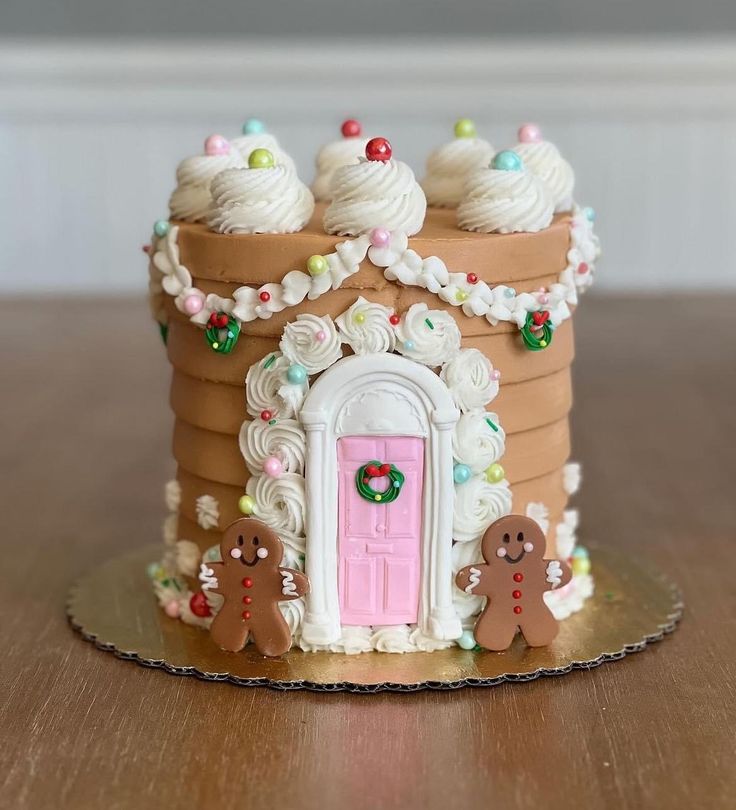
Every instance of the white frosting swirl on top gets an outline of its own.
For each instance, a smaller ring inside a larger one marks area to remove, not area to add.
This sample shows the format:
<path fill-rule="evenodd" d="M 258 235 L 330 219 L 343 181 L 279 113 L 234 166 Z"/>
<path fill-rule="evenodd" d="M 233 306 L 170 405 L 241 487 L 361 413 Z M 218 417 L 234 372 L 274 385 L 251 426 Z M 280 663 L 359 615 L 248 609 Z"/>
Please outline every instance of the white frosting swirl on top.
<path fill-rule="evenodd" d="M 324 228 L 327 233 L 346 235 L 358 235 L 377 227 L 413 235 L 421 229 L 426 211 L 426 197 L 407 164 L 396 160 L 383 161 L 362 159 L 359 163 L 342 167 L 336 170 L 332 185 L 332 201 L 324 214 Z"/>
<path fill-rule="evenodd" d="M 305 479 L 299 474 L 285 473 L 277 478 L 266 476 L 252 476 L 247 483 L 245 492 L 256 500 L 256 516 L 275 531 L 283 542 L 298 554 L 305 554 L 305 516 L 306 510 Z"/>
<path fill-rule="evenodd" d="M 321 201 L 328 201 L 332 200 L 331 186 L 334 175 L 337 169 L 347 165 L 357 164 L 359 160 L 365 153 L 365 149 L 368 139 L 361 137 L 348 137 L 337 140 L 322 147 L 317 155 L 316 162 L 317 173 L 311 188 L 316 200 Z"/>
<path fill-rule="evenodd" d="M 309 386 L 308 381 L 298 384 L 290 383 L 286 375 L 291 362 L 279 352 L 273 352 L 257 363 L 253 364 L 247 372 L 245 384 L 246 390 L 246 409 L 251 416 L 259 418 L 262 411 L 269 410 L 276 417 L 284 419 L 292 417 L 298 413 Z"/>
<path fill-rule="evenodd" d="M 371 302 L 360 296 L 348 310 L 337 318 L 336 322 L 342 341 L 350 346 L 356 354 L 364 354 L 388 352 L 394 351 L 396 344 L 396 336 L 394 327 L 390 323 L 389 318 L 392 314 L 392 309 L 377 303 Z"/>
<path fill-rule="evenodd" d="M 306 436 L 298 421 L 291 419 L 278 419 L 266 421 L 259 419 L 244 422 L 239 433 L 239 444 L 241 452 L 251 473 L 258 475 L 263 473 L 263 464 L 267 457 L 274 456 L 280 459 L 285 472 L 303 474 L 305 467 Z"/>
<path fill-rule="evenodd" d="M 211 201 L 210 185 L 214 177 L 224 170 L 243 166 L 243 160 L 237 150 L 231 149 L 229 153 L 224 155 L 200 155 L 187 158 L 180 163 L 176 171 L 177 187 L 171 195 L 169 202 L 170 213 L 173 218 L 193 222 L 206 219 Z"/>
<path fill-rule="evenodd" d="M 490 525 L 499 518 L 510 513 L 512 498 L 508 483 L 505 479 L 498 483 L 489 483 L 483 475 L 478 475 L 466 482 L 455 487 L 455 494 L 453 528 L 453 538 L 458 542 L 471 542 L 479 539 Z"/>
<path fill-rule="evenodd" d="M 400 342 L 397 348 L 399 352 L 408 358 L 432 367 L 436 367 L 448 362 L 456 356 L 460 350 L 461 334 L 456 322 L 450 313 L 444 310 L 430 311 L 425 303 L 418 303 L 411 306 L 405 314 L 396 329 L 397 337 Z"/>
<path fill-rule="evenodd" d="M 505 450 L 505 433 L 501 427 L 496 413 L 488 412 L 464 413 L 456 424 L 453 435 L 453 455 L 457 462 L 466 464 L 475 475 L 483 472 L 502 457 Z"/>
<path fill-rule="evenodd" d="M 337 361 L 342 355 L 341 341 L 331 317 L 327 315 L 322 317 L 309 313 L 297 315 L 297 320 L 286 324 L 280 344 L 280 350 L 291 363 L 303 366 L 309 375 L 323 371 Z"/>
<path fill-rule="evenodd" d="M 494 371 L 491 361 L 480 350 L 473 348 L 469 348 L 461 351 L 443 367 L 440 376 L 448 387 L 458 408 L 464 413 L 482 409 L 495 398 L 499 390 L 499 383 L 494 377 Z"/>
<path fill-rule="evenodd" d="M 241 155 L 243 162 L 247 165 L 250 154 L 257 149 L 265 149 L 272 153 L 276 166 L 282 166 L 296 172 L 296 167 L 294 162 L 290 155 L 283 150 L 275 137 L 271 134 L 263 132 L 246 135 L 242 135 L 230 141 L 232 148 Z"/>
<path fill-rule="evenodd" d="M 314 200 L 311 193 L 292 170 L 277 165 L 270 168 L 247 168 L 229 169 L 218 174 L 213 180 L 211 186 L 212 205 L 208 219 L 208 228 L 221 233 L 291 233 L 301 230 L 309 220 L 314 209 Z"/>
<path fill-rule="evenodd" d="M 534 174 L 525 170 L 513 171 L 487 168 L 477 170 L 470 175 L 466 184 L 464 197 L 458 209 L 458 225 L 463 230 L 487 233 L 537 232 L 549 226 L 552 220 L 554 207 L 546 187 Z"/>
<path fill-rule="evenodd" d="M 460 137 L 432 151 L 427 161 L 427 174 L 421 183 L 430 206 L 456 208 L 462 199 L 465 183 L 470 173 L 476 169 L 488 166 L 494 154 L 494 149 L 485 139 Z"/>
<path fill-rule="evenodd" d="M 545 184 L 553 203 L 555 212 L 570 211 L 573 207 L 573 193 L 575 181 L 574 172 L 570 164 L 563 158 L 558 149 L 553 143 L 546 141 L 520 143 L 512 148 L 521 158 L 526 168 L 535 175 Z"/>

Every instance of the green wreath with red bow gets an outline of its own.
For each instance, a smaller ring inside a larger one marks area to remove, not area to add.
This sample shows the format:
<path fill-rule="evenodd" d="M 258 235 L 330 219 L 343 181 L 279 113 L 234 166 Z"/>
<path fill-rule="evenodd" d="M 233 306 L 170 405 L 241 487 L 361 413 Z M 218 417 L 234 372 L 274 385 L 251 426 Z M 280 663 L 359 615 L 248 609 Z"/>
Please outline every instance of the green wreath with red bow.
<path fill-rule="evenodd" d="M 537 311 L 528 313 L 525 321 L 525 325 L 521 328 L 521 335 L 526 348 L 532 351 L 539 351 L 548 347 L 552 340 L 554 327 L 550 321 L 550 315 L 549 311 Z"/>
<path fill-rule="evenodd" d="M 392 464 L 381 462 L 377 460 L 372 460 L 358 469 L 355 480 L 358 493 L 363 498 L 374 503 L 391 503 L 397 499 L 405 480 L 404 474 Z M 369 486 L 371 479 L 384 477 L 388 479 L 390 485 L 383 491 L 377 491 Z"/>

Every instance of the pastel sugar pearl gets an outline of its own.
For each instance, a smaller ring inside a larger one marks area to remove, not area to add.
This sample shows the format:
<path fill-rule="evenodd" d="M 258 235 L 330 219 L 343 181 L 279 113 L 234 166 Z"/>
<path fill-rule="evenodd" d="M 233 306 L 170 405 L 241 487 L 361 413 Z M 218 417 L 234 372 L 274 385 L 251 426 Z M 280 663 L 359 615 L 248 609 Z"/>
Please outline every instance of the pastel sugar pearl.
<path fill-rule="evenodd" d="M 453 471 L 453 478 L 456 484 L 462 484 L 467 482 L 470 478 L 472 473 L 469 467 L 464 464 L 455 464 Z"/>
<path fill-rule="evenodd" d="M 204 303 L 202 297 L 195 295 L 189 295 L 184 299 L 183 306 L 184 312 L 190 316 L 198 314 L 202 310 Z"/>
<path fill-rule="evenodd" d="M 153 228 L 155 235 L 161 238 L 164 237 L 169 233 L 170 229 L 170 224 L 168 220 L 162 220 L 155 221 Z"/>
<path fill-rule="evenodd" d="M 146 569 L 147 575 L 150 579 L 156 578 L 159 572 L 160 564 L 156 562 L 153 562 L 148 565 Z"/>
<path fill-rule="evenodd" d="M 494 381 L 499 381 L 501 377 L 501 373 L 498 369 L 494 369 L 491 373 L 491 379 Z"/>
<path fill-rule="evenodd" d="M 290 366 L 287 372 L 287 379 L 290 384 L 301 384 L 305 382 L 307 378 L 307 373 L 305 367 L 299 364 L 295 364 Z"/>
<path fill-rule="evenodd" d="M 589 222 L 594 222 L 596 217 L 595 210 L 591 207 L 586 207 L 583 209 L 583 213 Z"/>
<path fill-rule="evenodd" d="M 259 559 L 265 559 L 269 554 L 268 549 L 264 548 L 266 547 L 262 547 L 257 550 L 256 554 Z"/>
<path fill-rule="evenodd" d="M 175 599 L 166 603 L 164 607 L 164 611 L 166 615 L 172 618 L 178 618 L 180 614 L 180 608 L 179 604 Z"/>
<path fill-rule="evenodd" d="M 242 557 L 242 553 L 241 549 L 236 547 L 230 550 L 230 556 L 235 559 L 238 559 Z"/>
<path fill-rule="evenodd" d="M 205 154 L 208 156 L 219 156 L 228 154 L 230 151 L 230 144 L 222 135 L 213 134 L 208 137 L 205 142 L 204 147 Z"/>
<path fill-rule="evenodd" d="M 369 239 L 372 246 L 380 248 L 386 247 L 388 244 L 390 239 L 390 235 L 389 231 L 383 228 L 378 227 L 371 230 L 369 234 Z"/>
<path fill-rule="evenodd" d="M 454 133 L 457 138 L 476 138 L 476 129 L 473 121 L 466 118 L 462 118 L 457 121 L 454 126 Z"/>
<path fill-rule="evenodd" d="M 317 342 L 323 342 L 326 340 L 327 336 L 326 331 L 325 333 L 322 329 L 316 333 L 315 338 Z"/>
<path fill-rule="evenodd" d="M 521 126 L 518 131 L 518 140 L 522 143 L 538 143 L 542 141 L 542 135 L 540 127 L 533 123 L 528 123 Z"/>
<path fill-rule="evenodd" d="M 322 275 L 327 271 L 329 266 L 326 258 L 322 255 L 315 254 L 309 257 L 307 261 L 307 268 L 310 275 L 315 276 Z"/>
<path fill-rule="evenodd" d="M 273 155 L 269 150 L 260 148 L 252 151 L 249 156 L 248 161 L 248 165 L 250 169 L 265 169 L 274 167 L 275 163 Z"/>
<path fill-rule="evenodd" d="M 522 161 L 518 154 L 512 150 L 504 150 L 497 153 L 494 157 L 491 163 L 491 168 L 496 170 L 509 171 L 520 171 L 524 168 Z"/>
<path fill-rule="evenodd" d="M 507 553 L 507 552 L 506 548 L 502 547 L 499 547 L 496 551 L 496 556 L 500 558 L 506 557 Z"/>
<path fill-rule="evenodd" d="M 245 515 L 250 515 L 254 513 L 256 504 L 254 499 L 248 495 L 244 495 L 240 497 L 238 503 L 238 507 L 241 513 Z"/>
<path fill-rule="evenodd" d="M 415 347 L 415 343 L 411 340 L 407 340 L 403 342 L 403 346 L 406 351 L 413 351 Z"/>
<path fill-rule="evenodd" d="M 532 542 L 526 542 L 523 544 L 523 548 L 525 552 L 530 553 L 534 550 L 534 546 Z"/>
<path fill-rule="evenodd" d="M 457 640 L 458 646 L 465 650 L 472 650 L 476 646 L 476 642 L 472 630 L 465 630 L 462 634 Z"/>
<path fill-rule="evenodd" d="M 280 459 L 275 456 L 268 456 L 263 463 L 263 470 L 266 475 L 273 478 L 277 478 L 283 474 L 283 465 Z"/>
<path fill-rule="evenodd" d="M 265 124 L 257 118 L 250 118 L 242 125 L 242 131 L 243 135 L 250 135 L 265 133 Z"/>
<path fill-rule="evenodd" d="M 355 314 L 353 319 L 356 324 L 361 325 L 366 322 L 365 321 L 365 314 L 361 312 L 359 312 Z"/>
<path fill-rule="evenodd" d="M 486 479 L 489 483 L 499 483 L 505 476 L 505 472 L 502 466 L 498 463 L 494 463 L 488 467 L 485 473 Z"/>
<path fill-rule="evenodd" d="M 516 296 L 516 291 L 515 289 L 511 287 L 507 287 L 504 291 L 504 296 L 507 298 L 512 298 Z"/>

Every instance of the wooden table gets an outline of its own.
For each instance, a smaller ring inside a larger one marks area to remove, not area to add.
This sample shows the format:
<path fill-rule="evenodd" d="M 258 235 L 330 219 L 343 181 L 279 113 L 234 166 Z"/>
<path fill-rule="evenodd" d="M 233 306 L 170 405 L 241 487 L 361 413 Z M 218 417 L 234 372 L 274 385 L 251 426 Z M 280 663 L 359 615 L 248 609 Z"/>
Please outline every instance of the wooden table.
<path fill-rule="evenodd" d="M 583 462 L 585 479 L 581 493 L 582 537 L 610 543 L 655 563 L 682 585 L 688 609 L 677 633 L 643 652 L 592 671 L 489 689 L 367 696 L 245 689 L 150 671 L 100 652 L 72 632 L 64 616 L 65 591 L 78 575 L 125 548 L 155 542 L 163 516 L 162 485 L 174 473 L 169 448 L 172 419 L 167 407 L 168 369 L 143 301 L 4 302 L 0 308 L 2 360 L 2 564 L 0 570 L 3 648 L 0 712 L 0 807 L 5 808 L 288 808 L 548 808 L 732 808 L 736 806 L 736 565 L 736 453 L 734 301 L 590 298 L 576 316 L 578 339 L 573 455 Z"/>

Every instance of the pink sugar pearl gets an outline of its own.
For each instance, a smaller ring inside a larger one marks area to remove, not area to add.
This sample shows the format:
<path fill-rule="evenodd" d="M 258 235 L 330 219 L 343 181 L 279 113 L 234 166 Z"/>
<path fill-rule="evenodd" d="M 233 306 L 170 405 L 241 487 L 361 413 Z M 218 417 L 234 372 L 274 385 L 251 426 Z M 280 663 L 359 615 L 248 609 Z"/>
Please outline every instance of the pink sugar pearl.
<path fill-rule="evenodd" d="M 380 248 L 386 247 L 390 240 L 390 235 L 389 231 L 383 228 L 373 228 L 369 234 L 369 239 L 372 246 Z"/>
<path fill-rule="evenodd" d="M 281 460 L 274 456 L 268 456 L 263 463 L 263 469 L 265 474 L 270 477 L 276 478 L 283 474 L 283 466 Z"/>
<path fill-rule="evenodd" d="M 538 143 L 542 141 L 542 135 L 540 127 L 537 125 L 532 123 L 528 123 L 521 126 L 518 131 L 518 140 L 522 143 Z"/>
<path fill-rule="evenodd" d="M 214 156 L 225 155 L 230 152 L 230 144 L 222 135 L 214 134 L 207 137 L 204 147 L 206 156 Z"/>
<path fill-rule="evenodd" d="M 179 603 L 175 600 L 167 602 L 164 608 L 166 615 L 172 618 L 178 618 L 180 614 L 180 610 Z"/>
<path fill-rule="evenodd" d="M 491 378 L 493 381 L 497 381 L 501 378 L 501 373 L 498 369 L 494 369 L 491 374 Z"/>
<path fill-rule="evenodd" d="M 316 333 L 315 337 L 317 341 L 321 343 L 325 341 L 327 337 L 326 333 L 321 330 Z"/>
<path fill-rule="evenodd" d="M 185 313 L 191 316 L 199 313 L 203 307 L 203 301 L 201 297 L 196 295 L 190 295 L 184 299 L 183 308 Z"/>

